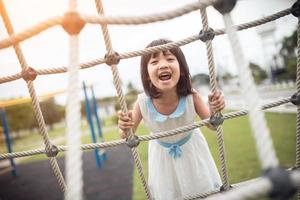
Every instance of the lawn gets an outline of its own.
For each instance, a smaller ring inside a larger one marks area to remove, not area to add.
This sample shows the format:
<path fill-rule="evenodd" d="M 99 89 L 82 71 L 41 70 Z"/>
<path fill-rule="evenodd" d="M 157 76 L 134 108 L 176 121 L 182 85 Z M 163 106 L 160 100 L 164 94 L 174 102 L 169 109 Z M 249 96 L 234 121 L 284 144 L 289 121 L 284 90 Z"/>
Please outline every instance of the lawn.
<path fill-rule="evenodd" d="M 253 138 L 251 134 L 250 127 L 247 116 L 236 118 L 224 121 L 223 127 L 227 162 L 229 181 L 231 184 L 250 179 L 259 176 L 261 172 L 260 166 Z M 295 143 L 296 121 L 296 114 L 266 113 L 266 117 L 273 141 L 281 166 L 288 167 L 293 166 L 295 162 Z M 37 134 L 32 134 L 29 138 L 29 136 L 14 141 L 14 151 L 20 151 L 34 149 L 42 142 L 35 142 L 37 141 L 41 141 L 41 137 Z M 216 144 L 216 133 L 204 127 L 201 130 L 206 138 L 219 169 L 220 169 L 220 163 L 218 157 L 218 152 Z M 142 200 L 146 198 L 137 170 L 135 168 L 134 173 L 134 186 L 133 191 L 134 195 L 133 200 Z M 119 139 L 118 129 L 109 122 L 103 128 L 105 140 L 108 141 Z M 138 147 L 145 174 L 147 176 L 148 169 L 147 162 L 147 142 L 142 142 Z M 50 137 L 54 138 L 58 135 L 64 134 L 64 128 L 60 128 L 49 132 Z M 40 155 L 36 156 L 32 156 L 25 160 L 25 162 L 29 162 L 40 159 L 47 159 L 46 155 Z M 138 135 L 149 134 L 142 123 L 137 130 Z M 89 134 L 82 137 L 82 143 L 90 143 L 91 139 Z M 1 153 L 5 152 L 3 146 L 0 150 Z M 88 131 L 86 126 L 83 128 L 84 132 Z M 58 155 L 63 155 L 63 152 Z"/>

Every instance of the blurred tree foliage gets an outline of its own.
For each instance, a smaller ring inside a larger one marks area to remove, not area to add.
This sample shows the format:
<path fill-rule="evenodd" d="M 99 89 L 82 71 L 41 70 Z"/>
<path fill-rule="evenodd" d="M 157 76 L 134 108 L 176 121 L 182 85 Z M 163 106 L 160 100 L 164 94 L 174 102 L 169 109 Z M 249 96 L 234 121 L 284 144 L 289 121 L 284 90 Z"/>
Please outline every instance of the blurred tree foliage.
<path fill-rule="evenodd" d="M 26 103 L 12 106 L 5 108 L 6 112 L 7 119 L 10 131 L 13 131 L 18 133 L 20 130 L 26 130 L 31 129 L 39 127 L 35 118 L 33 108 L 31 102 Z M 65 108 L 62 106 L 55 103 L 54 98 L 50 98 L 40 103 L 41 108 L 45 122 L 48 125 L 52 128 L 54 123 L 60 122 L 64 117 L 65 113 Z M 1 125 L 2 127 L 2 123 L 0 120 Z"/>
<path fill-rule="evenodd" d="M 53 125 L 58 122 L 60 122 L 65 116 L 65 109 L 63 106 L 56 104 L 54 98 L 51 98 L 41 102 L 41 104 L 40 104 L 44 119 L 46 124 L 49 125 L 50 129 L 53 129 Z M 37 122 L 36 125 L 37 127 Z"/>
<path fill-rule="evenodd" d="M 139 93 L 139 92 L 130 81 L 127 86 L 127 92 L 125 96 L 125 100 L 128 106 L 128 109 L 132 109 L 133 105 L 137 98 L 137 96 Z M 121 109 L 119 102 L 117 101 L 115 104 L 115 110 L 117 111 Z"/>
<path fill-rule="evenodd" d="M 260 84 L 261 82 L 267 78 L 267 74 L 266 71 L 265 71 L 258 65 L 251 62 L 249 64 L 250 70 L 251 68 L 252 75 L 256 84 Z"/>
<path fill-rule="evenodd" d="M 13 106 L 8 107 L 4 110 L 6 110 L 6 115 L 8 123 L 9 129 L 11 131 L 18 132 L 23 129 L 31 129 L 35 127 L 35 119 L 31 102 L 26 103 Z"/>
<path fill-rule="evenodd" d="M 294 80 L 295 82 L 296 76 L 296 68 L 297 60 L 296 56 L 297 36 L 297 30 L 295 30 L 290 36 L 286 37 L 284 37 L 281 44 L 282 44 L 279 54 L 283 58 L 285 70 L 285 73 L 283 73 L 278 77 L 279 81 L 281 79 L 285 79 Z"/>

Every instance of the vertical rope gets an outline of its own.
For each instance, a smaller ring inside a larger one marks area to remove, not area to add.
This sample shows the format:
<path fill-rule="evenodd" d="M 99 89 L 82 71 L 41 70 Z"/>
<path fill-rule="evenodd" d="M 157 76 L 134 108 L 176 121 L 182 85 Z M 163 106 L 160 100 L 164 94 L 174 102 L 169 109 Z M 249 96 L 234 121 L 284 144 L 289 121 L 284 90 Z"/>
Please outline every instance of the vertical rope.
<path fill-rule="evenodd" d="M 109 31 L 108 30 L 107 25 L 103 24 L 102 23 L 101 28 L 104 39 L 107 52 L 110 54 L 113 48 L 112 47 L 112 43 L 110 37 Z M 104 9 L 102 3 L 102 1 L 100 0 L 95 0 L 96 7 L 99 15 L 104 15 L 105 13 L 104 14 Z"/>
<path fill-rule="evenodd" d="M 300 19 L 298 19 L 298 23 L 297 38 L 297 64 L 296 81 L 296 89 L 297 95 L 300 95 Z M 297 106 L 297 124 L 296 137 L 297 141 L 296 146 L 296 166 L 297 168 L 300 167 L 300 115 L 299 106 Z"/>
<path fill-rule="evenodd" d="M 128 111 L 124 95 L 123 94 L 121 86 L 121 83 L 117 66 L 118 65 L 112 64 L 111 69 L 113 77 L 113 81 L 117 92 L 118 98 L 121 108 L 122 112 L 127 113 L 128 113 Z M 141 180 L 148 199 L 150 200 L 151 196 L 149 188 L 143 172 L 143 169 L 139 154 L 136 148 L 131 148 L 135 163 Z M 107 27 L 107 25 L 101 25 L 102 31 L 104 37 L 107 53 L 109 54 L 113 53 L 113 50 L 111 41 L 109 33 Z M 101 0 L 95 0 L 95 2 L 97 9 L 99 15 L 104 15 L 104 11 L 103 7 L 102 2 Z M 131 128 L 130 130 L 128 139 L 132 139 L 134 135 L 134 134 Z"/>
<path fill-rule="evenodd" d="M 28 80 L 30 81 L 26 81 L 28 90 L 29 91 L 32 102 L 34 113 L 37 120 L 40 134 L 42 135 L 43 141 L 47 150 L 50 150 L 51 145 L 46 127 L 39 103 L 39 101 L 37 97 L 33 83 L 33 81 Z M 57 162 L 56 158 L 50 158 L 50 163 L 61 189 L 63 192 L 66 190 L 66 186 L 62 175 Z M 14 31 L 12 25 L 5 8 L 4 3 L 0 0 L 0 12 L 4 22 L 6 28 L 9 35 L 13 35 Z M 19 45 L 20 44 L 14 44 L 13 47 L 16 54 L 19 62 L 21 66 L 22 70 L 27 70 L 28 66 L 23 53 Z"/>
<path fill-rule="evenodd" d="M 298 22 L 297 37 L 297 64 L 296 81 L 296 89 L 297 95 L 300 95 L 300 18 L 298 18 Z M 297 118 L 296 122 L 297 126 L 296 131 L 296 168 L 299 169 L 300 165 L 300 106 L 297 106 Z M 297 198 L 299 200 L 300 200 L 300 193 L 298 189 Z"/>
<path fill-rule="evenodd" d="M 229 189 L 229 185 L 227 169 L 226 163 L 225 150 L 225 146 L 224 142 L 222 126 L 218 126 L 217 129 L 217 140 L 218 148 L 221 164 L 222 175 L 223 187 L 226 191 L 227 190 Z M 210 40 L 205 41 L 206 46 L 207 54 L 209 70 L 209 74 L 211 89 L 212 92 L 215 92 L 217 90 L 215 66 L 214 61 L 212 45 L 212 41 Z M 200 10 L 201 18 L 203 26 L 203 31 L 208 31 L 209 29 L 207 13 L 205 8 L 201 9 Z M 221 114 L 218 111 L 217 115 Z"/>
<path fill-rule="evenodd" d="M 242 89 L 242 94 L 245 99 L 247 107 L 249 111 L 249 115 L 252 132 L 254 136 L 256 143 L 256 147 L 258 151 L 260 161 L 262 165 L 263 169 L 274 167 L 278 165 L 278 161 L 274 150 L 272 142 L 263 112 L 260 109 L 260 105 L 259 98 L 250 69 L 247 67 L 249 66 L 244 56 L 237 36 L 236 29 L 233 24 L 230 14 L 224 14 L 223 17 L 225 23 L 226 29 L 231 45 L 236 65 L 238 66 L 239 72 L 239 77 Z"/>
<path fill-rule="evenodd" d="M 81 140 L 81 131 L 80 127 L 81 117 L 81 108 L 79 92 L 80 92 L 79 81 L 79 46 L 78 35 L 70 35 L 69 44 L 69 55 L 68 78 L 67 101 L 66 114 L 67 136 L 67 143 L 68 149 L 66 153 L 66 180 L 68 189 L 65 195 L 66 200 L 83 200 L 83 195 L 82 188 L 83 190 L 82 171 L 82 152 L 80 148 Z M 69 11 L 76 11 L 77 4 L 77 0 L 69 0 Z"/>
<path fill-rule="evenodd" d="M 66 200 L 71 200 L 75 199 L 80 200 L 82 199 L 82 189 L 83 185 L 82 178 L 82 153 L 80 149 L 81 139 L 80 120 L 81 116 L 80 111 L 79 81 L 79 73 L 78 50 L 78 36 L 70 36 L 70 62 L 68 70 L 69 80 L 68 79 L 67 102 L 66 113 L 67 135 L 67 143 L 68 149 L 66 155 L 66 179 L 68 190 L 66 196 Z"/>

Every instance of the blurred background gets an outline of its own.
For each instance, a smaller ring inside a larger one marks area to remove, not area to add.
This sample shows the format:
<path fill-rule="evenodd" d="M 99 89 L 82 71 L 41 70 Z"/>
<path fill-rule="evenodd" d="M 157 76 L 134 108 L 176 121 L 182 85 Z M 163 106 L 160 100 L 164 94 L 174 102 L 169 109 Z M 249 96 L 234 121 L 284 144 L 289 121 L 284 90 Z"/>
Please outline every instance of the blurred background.
<path fill-rule="evenodd" d="M 262 104 L 278 100 L 284 97 L 290 97 L 295 91 L 296 68 L 297 18 L 292 15 L 288 15 L 277 20 L 260 26 L 238 32 L 243 50 L 253 75 Z M 170 20 L 144 25 L 112 25 L 108 27 L 114 50 L 121 53 L 142 49 L 154 39 L 167 38 L 176 41 L 199 33 L 202 27 L 199 11 L 195 11 L 181 17 Z M 0 85 L 0 106 L 5 108 L 13 150 L 20 151 L 43 147 L 42 139 L 37 133 L 37 124 L 34 117 L 28 91 L 24 80 L 20 79 Z M 118 139 L 116 123 L 116 111 L 120 109 L 116 94 L 109 65 L 104 64 L 80 71 L 80 81 L 88 84 L 88 93 L 92 99 L 91 86 L 98 106 L 98 113 L 101 119 L 105 141 Z M 69 44 L 68 35 L 60 26 L 56 26 L 20 43 L 23 52 L 28 65 L 36 69 L 42 69 L 67 66 L 69 62 Z M 34 83 L 37 93 L 40 97 L 42 111 L 51 137 L 56 144 L 65 144 L 64 132 L 65 122 L 65 107 L 66 101 L 65 92 L 68 80 L 67 73 L 61 74 L 38 76 Z M 237 166 L 245 162 L 252 162 L 243 173 L 238 172 L 230 177 L 233 182 L 245 180 L 259 175 L 259 164 L 257 159 L 249 125 L 246 117 L 238 121 L 232 120 L 224 125 L 225 134 L 225 141 L 229 146 L 227 150 L 235 156 L 230 157 L 229 171 L 238 171 Z M 3 0 L 16 34 L 52 17 L 61 15 L 68 10 L 68 0 L 62 0 Z M 214 38 L 213 46 L 218 85 L 225 95 L 226 105 L 226 111 L 245 109 L 245 103 L 240 93 L 238 77 L 238 69 L 234 62 L 227 36 L 223 35 Z M 283 166 L 290 166 L 294 163 L 296 107 L 290 103 L 269 110 L 266 115 L 274 142 Z M 112 1 L 103 0 L 105 14 L 111 16 L 139 16 L 173 10 L 193 1 L 194 0 L 154 0 L 150 1 L 132 0 Z M 232 12 L 233 19 L 235 24 L 241 24 L 261 18 L 291 7 L 294 1 L 290 0 L 240 0 Z M 209 90 L 208 69 L 205 44 L 199 40 L 182 47 L 189 65 L 194 88 L 198 90 L 206 101 Z M 87 24 L 81 32 L 79 38 L 80 64 L 93 60 L 104 57 L 106 50 L 100 26 Z M 130 108 L 136 99 L 137 94 L 143 91 L 142 85 L 140 80 L 139 57 L 122 60 L 118 66 L 123 90 Z M 0 77 L 12 75 L 22 70 L 12 47 L 0 49 Z M 87 118 L 83 89 L 81 93 L 82 105 L 82 120 L 83 142 L 92 142 Z M 208 14 L 210 27 L 217 29 L 224 27 L 222 16 L 210 6 L 207 10 Z M 94 1 L 88 0 L 78 0 L 78 11 L 85 14 L 97 15 Z M 134 172 L 133 199 L 144 199 L 143 191 L 136 173 Z M 215 144 L 215 136 L 208 131 L 205 127 L 203 131 L 209 142 L 216 161 L 218 156 Z M 3 129 L 0 129 L 0 153 L 8 152 Z M 4 23 L 0 19 L 0 39 L 8 38 Z M 17 159 L 17 163 L 31 162 L 46 159 L 46 157 L 29 158 L 29 160 Z M 250 148 L 240 152 L 235 152 L 234 148 L 239 148 L 241 143 L 248 143 Z M 10 163 L 6 161 L 0 163 L 0 168 L 6 169 L 3 174 L 10 170 Z M 146 146 L 142 146 L 143 157 L 146 170 Z M 149 132 L 142 125 L 139 130 L 143 135 Z M 246 156 L 237 153 L 245 152 Z M 17 103 L 7 104 L 8 101 Z M 242 137 L 241 132 L 246 135 Z"/>

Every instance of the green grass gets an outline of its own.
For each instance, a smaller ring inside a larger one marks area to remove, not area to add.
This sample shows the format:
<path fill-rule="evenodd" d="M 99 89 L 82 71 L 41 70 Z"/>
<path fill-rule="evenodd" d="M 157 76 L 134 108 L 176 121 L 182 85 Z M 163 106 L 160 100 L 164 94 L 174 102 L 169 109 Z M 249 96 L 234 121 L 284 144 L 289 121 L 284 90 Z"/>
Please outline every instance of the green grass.
<path fill-rule="evenodd" d="M 251 133 L 250 126 L 248 122 L 248 117 L 242 117 L 226 120 L 223 125 L 224 137 L 229 181 L 231 184 L 257 177 L 261 172 L 261 168 L 259 162 L 258 155 L 256 151 L 254 140 Z M 296 114 L 289 114 L 267 113 L 266 116 L 271 135 L 276 151 L 281 166 L 288 167 L 293 166 L 295 162 L 295 146 Z M 15 140 L 14 143 L 14 152 L 33 149 L 41 143 L 35 141 L 43 141 L 40 135 L 35 133 L 21 139 Z M 205 127 L 201 129 L 210 147 L 210 149 L 219 169 L 220 169 L 220 164 L 218 154 L 218 149 L 216 143 L 216 133 Z M 134 175 L 133 200 L 139 200 L 146 199 L 145 193 L 140 180 L 137 170 L 135 168 Z M 104 136 L 106 141 L 116 140 L 120 139 L 119 136 L 117 127 L 112 125 L 114 124 L 108 120 L 103 128 Z M 138 147 L 144 171 L 144 174 L 147 178 L 148 171 L 147 160 L 147 154 L 148 142 L 142 142 Z M 49 132 L 49 136 L 53 138 L 64 133 L 64 128 L 60 128 Z M 44 155 L 38 155 L 30 157 L 24 161 L 29 162 L 48 158 Z M 136 132 L 140 135 L 148 134 L 148 129 L 147 131 L 142 123 Z M 82 143 L 91 143 L 91 138 L 89 134 L 82 137 Z M 0 153 L 5 153 L 6 149 L 2 146 L 0 149 Z M 82 130 L 89 131 L 88 127 L 84 126 Z M 65 153 L 59 153 L 60 157 Z"/>
<path fill-rule="evenodd" d="M 43 144 L 41 135 L 36 131 L 33 132 L 28 134 L 27 135 L 20 138 L 13 139 L 13 150 L 14 152 L 27 150 L 36 148 L 42 145 Z M 54 138 L 60 135 L 64 134 L 64 129 L 65 128 L 62 127 L 49 131 L 49 134 L 48 132 L 50 138 Z M 0 145 L 0 153 L 6 153 L 7 151 L 6 147 L 3 143 L 3 145 Z M 34 141 L 36 142 L 33 142 Z"/>

